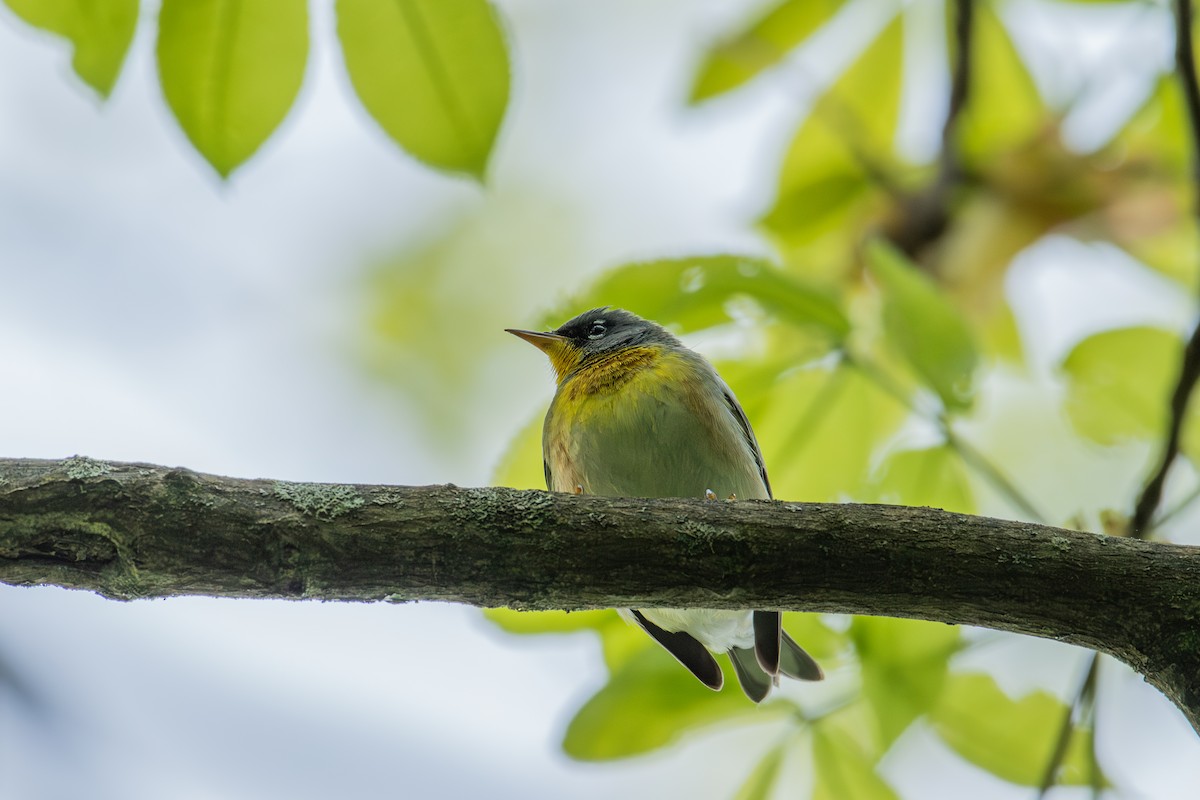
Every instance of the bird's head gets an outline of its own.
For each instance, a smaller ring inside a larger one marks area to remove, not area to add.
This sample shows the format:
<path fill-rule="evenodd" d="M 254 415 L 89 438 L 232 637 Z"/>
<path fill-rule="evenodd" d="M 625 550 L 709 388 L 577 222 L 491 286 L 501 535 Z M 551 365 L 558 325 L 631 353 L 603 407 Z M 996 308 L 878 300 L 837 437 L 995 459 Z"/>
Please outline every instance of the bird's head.
<path fill-rule="evenodd" d="M 541 349 L 550 359 L 556 373 L 556 379 L 560 382 L 573 370 L 591 359 L 632 347 L 656 344 L 679 346 L 678 340 L 658 324 L 621 309 L 601 307 L 580 314 L 553 331 L 539 332 L 516 329 L 505 329 Z"/>

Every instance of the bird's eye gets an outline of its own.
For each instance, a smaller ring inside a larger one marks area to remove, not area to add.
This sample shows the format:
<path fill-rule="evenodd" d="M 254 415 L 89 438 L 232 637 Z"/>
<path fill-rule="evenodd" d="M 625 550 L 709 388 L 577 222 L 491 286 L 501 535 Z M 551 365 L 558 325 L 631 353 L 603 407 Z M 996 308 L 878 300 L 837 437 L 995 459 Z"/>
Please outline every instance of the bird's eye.
<path fill-rule="evenodd" d="M 589 339 L 594 340 L 601 338 L 605 335 L 607 330 L 605 321 L 601 320 L 593 323 L 590 328 L 587 335 Z"/>

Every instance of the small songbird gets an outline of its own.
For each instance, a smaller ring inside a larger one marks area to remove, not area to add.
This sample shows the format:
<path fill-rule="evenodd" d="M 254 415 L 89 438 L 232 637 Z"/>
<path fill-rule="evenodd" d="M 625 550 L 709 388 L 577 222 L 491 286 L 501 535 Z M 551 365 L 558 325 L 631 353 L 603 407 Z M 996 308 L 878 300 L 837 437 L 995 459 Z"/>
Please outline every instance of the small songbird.
<path fill-rule="evenodd" d="M 743 409 L 711 364 L 657 324 L 623 310 L 605 307 L 587 311 L 550 332 L 506 329 L 542 350 L 550 358 L 558 384 L 543 427 L 543 458 L 547 488 L 553 491 L 614 496 L 771 499 L 771 492 L 760 449 Z M 779 611 L 645 608 L 619 610 L 622 616 L 641 627 L 709 688 L 721 690 L 724 676 L 712 653 L 728 652 L 743 690 L 757 704 L 784 675 L 803 680 L 822 680 L 821 667 L 782 630 Z"/>

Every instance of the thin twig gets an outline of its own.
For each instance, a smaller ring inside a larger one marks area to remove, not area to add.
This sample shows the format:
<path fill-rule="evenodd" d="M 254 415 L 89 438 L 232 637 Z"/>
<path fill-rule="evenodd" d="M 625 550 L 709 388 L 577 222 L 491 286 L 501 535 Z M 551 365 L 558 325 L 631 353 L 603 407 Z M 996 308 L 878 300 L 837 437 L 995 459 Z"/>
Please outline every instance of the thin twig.
<path fill-rule="evenodd" d="M 1089 659 L 1089 664 L 1072 703 L 1065 708 L 1056 742 L 1055 749 L 1045 768 L 1037 796 L 1037 800 L 1042 800 L 1057 781 L 1057 775 L 1067 754 L 1071 737 L 1076 727 L 1075 720 L 1077 709 L 1091 705 L 1094 699 L 1099 660 L 1099 653 L 1093 652 Z"/>
<path fill-rule="evenodd" d="M 962 182 L 964 175 L 957 142 L 959 122 L 970 97 L 974 20 L 974 0 L 955 0 L 954 34 L 955 50 L 953 57 L 951 87 L 946 117 L 943 124 L 941 145 L 936 176 L 924 189 L 906 198 L 906 214 L 889 234 L 889 238 L 905 253 L 913 256 L 925 245 L 941 236 L 949 222 L 951 193 Z"/>
<path fill-rule="evenodd" d="M 1192 392 L 1200 375 L 1200 325 L 1196 326 L 1186 345 L 1179 376 L 1171 397 L 1169 429 L 1158 466 L 1139 497 L 1130 526 L 1131 536 L 1144 539 L 1151 531 L 1150 522 L 1161 501 L 1165 481 L 1179 451 L 1181 433 Z M 1196 192 L 1193 202 L 1195 215 L 1200 216 L 1200 85 L 1197 80 L 1191 33 L 1193 24 L 1191 0 L 1175 0 L 1176 30 L 1176 47 L 1175 70 L 1181 84 L 1188 114 L 1190 138 L 1192 147 L 1192 177 Z"/>

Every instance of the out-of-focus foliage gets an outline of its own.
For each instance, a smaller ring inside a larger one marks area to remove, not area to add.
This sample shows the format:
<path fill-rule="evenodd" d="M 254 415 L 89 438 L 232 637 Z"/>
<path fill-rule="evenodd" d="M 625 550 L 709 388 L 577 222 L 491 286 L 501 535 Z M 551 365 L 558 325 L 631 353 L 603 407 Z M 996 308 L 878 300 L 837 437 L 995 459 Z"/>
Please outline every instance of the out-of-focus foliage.
<path fill-rule="evenodd" d="M 254 153 L 285 118 L 302 84 L 308 49 L 308 18 L 305 0 L 272 0 L 260 3 L 244 3 L 231 0 L 164 0 L 159 16 L 158 61 L 160 78 L 165 98 L 191 143 L 222 176 L 227 176 Z"/>
<path fill-rule="evenodd" d="M 483 178 L 509 100 L 508 46 L 496 12 L 486 0 L 340 0 L 337 6 L 339 35 L 350 80 L 368 112 L 403 149 L 430 166 Z M 163 95 L 191 144 L 224 178 L 256 152 L 285 119 L 303 84 L 309 46 L 307 0 L 164 0 L 157 18 L 158 66 Z M 74 47 L 73 67 L 78 75 L 104 97 L 115 83 L 138 21 L 138 0 L 3 0 L 19 17 L 34 26 L 68 38 Z"/>
<path fill-rule="evenodd" d="M 68 39 L 74 49 L 72 66 L 77 75 L 103 97 L 107 97 L 115 84 L 135 30 L 138 17 L 138 0 L 93 0 L 89 2 L 74 0 L 3 0 L 10 9 L 29 24 Z"/>
<path fill-rule="evenodd" d="M 1014 258 L 1050 233 L 1113 244 L 1185 287 L 1195 282 L 1197 244 L 1186 178 L 1189 136 L 1176 84 L 1163 75 L 1107 143 L 1085 153 L 1068 147 L 1061 132 L 1072 107 L 1047 105 L 1006 23 L 1004 2 L 973 2 L 970 91 L 937 156 L 919 164 L 897 145 L 903 96 L 910 88 L 905 47 L 921 41 L 900 4 L 866 0 L 883 24 L 801 120 L 779 164 L 778 190 L 761 226 L 777 249 L 778 259 L 714 255 L 619 265 L 545 314 L 547 328 L 590 306 L 625 306 L 680 332 L 740 343 L 740 357 L 717 363 L 754 424 L 777 498 L 902 503 L 975 514 L 1007 496 L 1004 513 L 1035 514 L 1019 474 L 1006 474 L 965 440 L 999 375 L 1022 371 L 1031 342 L 1022 342 L 1004 288 Z M 784 685 L 754 717 L 725 694 L 715 698 L 650 644 L 626 644 L 636 654 L 610 663 L 610 682 L 582 707 L 568 728 L 565 749 L 579 758 L 615 758 L 666 746 L 684 733 L 729 720 L 784 724 L 784 736 L 747 766 L 739 797 L 794 796 L 780 781 L 795 760 L 813 770 L 813 798 L 890 798 L 899 796 L 876 767 L 917 724 L 973 766 L 1018 786 L 1039 786 L 1049 769 L 1065 785 L 1109 785 L 1093 753 L 1093 730 L 1056 696 L 1038 690 L 1013 700 L 987 674 L 956 671 L 955 656 L 974 645 L 954 627 L 913 621 L 788 614 L 784 625 L 821 660 L 832 679 L 825 685 Z M 1169 393 L 1178 372 L 1182 343 L 1175 333 L 1148 328 L 1091 331 L 1060 361 L 1055 409 L 1090 447 L 1159 441 L 1167 422 Z M 701 61 L 689 94 L 694 103 L 764 80 L 836 16 L 840 3 L 776 3 L 717 41 Z M 495 480 L 503 485 L 541 486 L 539 414 L 515 438 Z M 522 634 L 563 631 L 563 618 L 531 614 L 518 626 Z M 961 43 L 953 35 L 956 3 L 946 3 L 950 63 Z M 609 652 L 615 615 L 591 625 Z M 1194 425 L 1186 427 L 1184 453 L 1200 458 Z M 1145 464 L 1129 463 L 1129 486 L 1141 485 Z M 1056 763 L 1054 746 L 1065 723 L 1069 743 Z M 1105 501 L 1130 508 L 1133 496 Z"/>
<path fill-rule="evenodd" d="M 826 22 L 843 5 L 843 0 L 784 0 L 772 7 L 750 25 L 712 48 L 697 73 L 691 92 L 691 103 L 699 102 L 735 89 L 781 61 L 795 47 Z"/>
<path fill-rule="evenodd" d="M 1055 746 L 1063 711 L 1062 703 L 1045 691 L 1035 691 L 1015 701 L 1006 695 L 991 676 L 984 674 L 964 673 L 951 676 L 930 716 L 932 726 L 949 746 L 968 761 L 1004 779 L 1020 785 L 1039 786 Z M 1102 774 L 1096 782 L 1090 773 L 1090 728 L 1081 727 L 1075 731 L 1057 777 L 1057 782 L 1064 785 L 1108 785 Z"/>
<path fill-rule="evenodd" d="M 390 136 L 406 150 L 428 164 L 483 179 L 491 150 L 507 105 L 509 89 L 509 64 L 504 39 L 496 14 L 486 0 L 407 0 L 383 4 L 375 0 L 338 0 L 338 30 L 350 78 L 365 107 Z"/>

